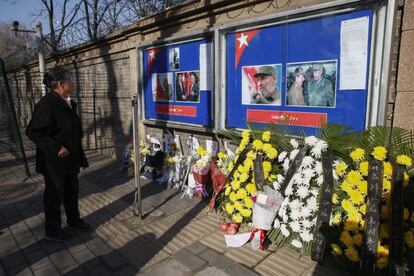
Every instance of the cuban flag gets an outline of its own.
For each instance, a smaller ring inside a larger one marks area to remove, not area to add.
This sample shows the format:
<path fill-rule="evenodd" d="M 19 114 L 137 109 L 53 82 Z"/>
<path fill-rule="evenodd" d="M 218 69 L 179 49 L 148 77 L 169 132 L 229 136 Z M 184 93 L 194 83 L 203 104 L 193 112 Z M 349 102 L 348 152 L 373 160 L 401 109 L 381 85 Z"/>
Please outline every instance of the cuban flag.
<path fill-rule="evenodd" d="M 251 30 L 249 31 L 236 33 L 235 54 L 235 67 L 233 68 L 237 69 L 238 66 L 241 58 L 242 57 L 245 50 L 249 45 L 250 41 L 260 32 L 260 29 L 254 29 L 256 30 Z"/>
<path fill-rule="evenodd" d="M 146 71 L 149 75 L 152 71 L 153 65 L 155 61 L 157 58 L 159 52 L 159 48 L 153 48 L 148 50 L 148 59 Z"/>

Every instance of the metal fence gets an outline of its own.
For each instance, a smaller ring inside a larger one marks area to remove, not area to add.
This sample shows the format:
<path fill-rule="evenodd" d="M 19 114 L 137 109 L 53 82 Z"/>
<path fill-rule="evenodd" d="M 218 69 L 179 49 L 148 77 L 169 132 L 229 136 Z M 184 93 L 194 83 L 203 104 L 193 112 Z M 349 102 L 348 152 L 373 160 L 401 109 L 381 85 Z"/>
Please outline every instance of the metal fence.
<path fill-rule="evenodd" d="M 30 177 L 30 174 L 23 146 L 23 144 L 19 126 L 17 119 L 12 96 L 3 60 L 0 59 L 0 155 L 9 160 L 2 160 L 2 162 L 9 164 L 23 164 L 24 166 L 26 175 Z"/>
<path fill-rule="evenodd" d="M 99 20 L 94 38 L 91 38 L 90 30 L 87 24 L 88 21 L 93 24 L 91 17 L 84 16 L 85 12 L 81 10 L 79 14 L 71 24 L 65 28 L 62 38 L 56 46 L 57 50 L 52 50 L 52 48 L 45 44 L 44 50 L 46 56 L 53 54 L 58 54 L 66 50 L 84 43 L 98 39 L 110 33 L 131 25 L 137 21 L 149 17 L 154 16 L 168 10 L 200 0 L 153 0 L 125 1 L 113 1 L 112 5 L 119 5 L 119 10 L 115 7 L 113 7 L 115 14 L 109 12 L 105 18 L 98 18 L 104 20 Z M 9 70 L 18 68 L 36 58 L 37 48 L 37 42 L 36 45 L 27 46 L 20 48 L 4 57 L 3 58 Z M 43 36 L 45 40 L 51 42 L 51 34 Z M 61 30 L 57 28 L 54 33 L 59 34 Z M 131 3 L 140 3 L 134 4 Z"/>

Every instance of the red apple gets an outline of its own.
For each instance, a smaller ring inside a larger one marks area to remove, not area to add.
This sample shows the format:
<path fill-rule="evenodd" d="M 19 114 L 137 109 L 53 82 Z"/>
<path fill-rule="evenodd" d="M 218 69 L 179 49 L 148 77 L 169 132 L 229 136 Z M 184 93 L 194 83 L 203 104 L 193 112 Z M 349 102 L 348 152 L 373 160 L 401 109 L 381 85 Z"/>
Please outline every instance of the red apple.
<path fill-rule="evenodd" d="M 227 234 L 229 235 L 233 235 L 237 233 L 237 229 L 231 226 L 229 226 L 227 230 Z"/>
<path fill-rule="evenodd" d="M 237 223 L 230 223 L 230 225 L 228 226 L 235 228 L 236 230 L 236 232 L 239 228 L 239 224 Z"/>
<path fill-rule="evenodd" d="M 220 226 L 221 231 L 226 232 L 230 225 L 229 223 L 222 223 Z"/>

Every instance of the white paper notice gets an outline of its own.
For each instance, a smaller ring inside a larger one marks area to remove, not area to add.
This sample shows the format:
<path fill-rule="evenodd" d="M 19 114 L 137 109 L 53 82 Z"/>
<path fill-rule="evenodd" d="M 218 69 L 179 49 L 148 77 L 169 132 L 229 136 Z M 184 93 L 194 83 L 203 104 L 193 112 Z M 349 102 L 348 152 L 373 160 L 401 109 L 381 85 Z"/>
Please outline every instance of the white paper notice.
<path fill-rule="evenodd" d="M 340 90 L 345 90 L 366 89 L 366 76 L 368 52 L 368 38 L 369 18 L 367 17 L 355 18 L 357 19 L 346 20 L 341 22 L 341 40 L 340 44 L 341 48 L 340 63 Z"/>
<path fill-rule="evenodd" d="M 199 60 L 200 68 L 200 90 L 207 90 L 211 91 L 212 83 L 211 84 L 212 78 L 211 76 L 212 72 L 212 44 L 210 43 L 206 43 L 204 44 L 200 44 L 199 50 L 200 50 Z"/>
<path fill-rule="evenodd" d="M 267 205 L 266 204 L 268 197 L 266 194 L 259 193 L 257 196 L 256 201 L 258 203 L 263 205 Z"/>
<path fill-rule="evenodd" d="M 246 233 L 234 235 L 225 235 L 225 239 L 227 247 L 240 247 L 247 243 L 249 241 L 251 233 L 249 232 L 250 233 Z"/>

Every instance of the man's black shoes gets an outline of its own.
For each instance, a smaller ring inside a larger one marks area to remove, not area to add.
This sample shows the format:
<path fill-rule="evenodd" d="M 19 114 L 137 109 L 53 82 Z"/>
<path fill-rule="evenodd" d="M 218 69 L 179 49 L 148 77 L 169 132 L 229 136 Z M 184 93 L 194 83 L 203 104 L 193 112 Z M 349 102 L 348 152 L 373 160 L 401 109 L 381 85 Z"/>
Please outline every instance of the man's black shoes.
<path fill-rule="evenodd" d="M 91 231 L 92 228 L 91 227 L 89 224 L 83 221 L 80 221 L 73 224 L 69 224 L 68 227 L 70 229 L 76 230 L 80 232 L 87 232 Z"/>
<path fill-rule="evenodd" d="M 50 233 L 46 233 L 45 238 L 45 240 L 52 241 L 62 242 L 69 241 L 72 237 L 72 235 L 61 230 L 58 230 L 60 231 Z"/>

